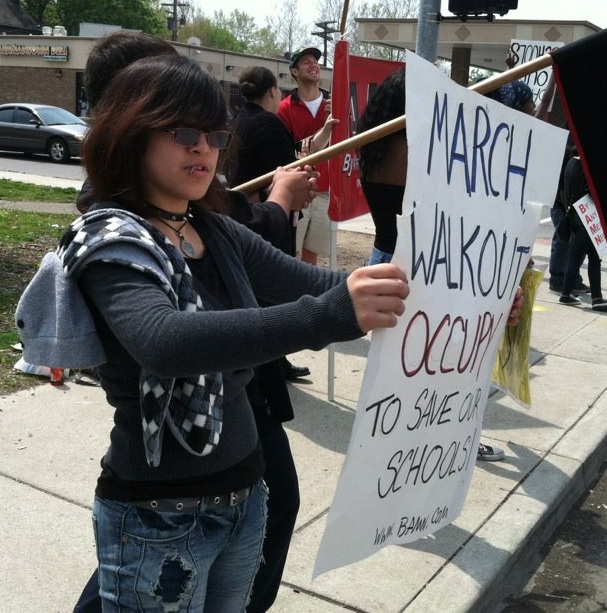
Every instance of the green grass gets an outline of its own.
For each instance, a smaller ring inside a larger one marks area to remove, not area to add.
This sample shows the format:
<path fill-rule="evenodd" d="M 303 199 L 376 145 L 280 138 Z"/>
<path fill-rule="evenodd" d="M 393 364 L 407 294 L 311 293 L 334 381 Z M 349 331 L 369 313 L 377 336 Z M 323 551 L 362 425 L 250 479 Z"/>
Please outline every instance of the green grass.
<path fill-rule="evenodd" d="M 18 201 L 37 201 L 61 203 L 74 203 L 78 190 L 71 188 L 59 188 L 36 185 L 4 179 L 0 179 L 0 200 L 17 202 Z"/>
<path fill-rule="evenodd" d="M 9 393 L 32 386 L 36 381 L 34 377 L 12 370 L 21 354 L 10 347 L 19 340 L 14 321 L 14 314 L 19 298 L 36 271 L 44 254 L 49 251 L 54 250 L 62 233 L 73 219 L 72 215 L 31 212 L 4 209 L 0 209 L 0 395 Z M 29 189 L 25 189 L 18 194 L 22 198 L 12 197 L 9 200 L 37 200 Z M 4 196 L 4 181 L 0 181 L 0 199 L 9 199 Z M 68 190 L 73 192 L 70 199 L 62 202 L 74 202 L 75 190 Z"/>

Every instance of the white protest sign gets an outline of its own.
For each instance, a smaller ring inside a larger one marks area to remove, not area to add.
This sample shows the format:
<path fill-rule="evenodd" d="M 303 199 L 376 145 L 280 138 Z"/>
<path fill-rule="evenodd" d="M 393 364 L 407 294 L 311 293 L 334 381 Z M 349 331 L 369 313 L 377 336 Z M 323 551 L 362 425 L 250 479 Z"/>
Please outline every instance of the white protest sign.
<path fill-rule="evenodd" d="M 588 194 L 577 201 L 573 204 L 581 221 L 589 235 L 598 255 L 602 259 L 607 259 L 607 244 L 598 212 L 596 206 L 592 197 Z"/>
<path fill-rule="evenodd" d="M 513 39 L 510 44 L 509 55 L 513 67 L 520 65 L 538 58 L 565 44 L 561 42 L 537 41 Z M 548 89 L 552 73 L 552 66 L 550 65 L 521 78 L 532 90 L 534 98 L 533 98 L 536 108 L 540 105 L 545 94 L 549 94 L 552 98 L 549 102 L 548 111 L 551 110 L 554 96 L 556 89 Z"/>
<path fill-rule="evenodd" d="M 373 333 L 350 443 L 317 557 L 313 576 L 369 556 L 385 545 L 410 543 L 452 522 L 461 511 L 474 469 L 485 404 L 488 396 L 492 368 L 516 288 L 528 262 L 540 218 L 540 204 L 553 204 L 566 140 L 566 132 L 461 87 L 428 62 L 409 52 L 407 56 L 407 101 L 408 177 L 403 204 L 403 215 L 398 218 L 398 241 L 393 261 L 407 272 L 411 290 L 396 328 Z"/>

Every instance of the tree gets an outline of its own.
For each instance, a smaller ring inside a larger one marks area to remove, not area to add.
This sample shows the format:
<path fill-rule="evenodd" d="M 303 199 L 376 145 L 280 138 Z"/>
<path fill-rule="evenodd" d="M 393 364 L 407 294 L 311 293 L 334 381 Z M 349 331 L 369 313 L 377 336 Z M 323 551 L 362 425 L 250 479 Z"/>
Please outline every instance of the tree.
<path fill-rule="evenodd" d="M 390 48 L 379 45 L 359 42 L 357 35 L 357 25 L 354 18 L 397 19 L 402 19 L 408 17 L 415 17 L 418 13 L 418 0 L 380 0 L 370 3 L 366 0 L 362 0 L 356 4 L 351 4 L 348 12 L 343 39 L 350 41 L 350 52 L 355 55 L 391 60 L 404 61 L 404 50 Z M 342 0 L 319 0 L 318 5 L 319 21 L 336 21 L 338 29 L 341 25 L 343 5 Z M 334 45 L 331 45 L 331 58 Z"/>
<path fill-rule="evenodd" d="M 47 8 L 52 9 L 54 4 L 53 0 L 21 0 L 20 5 L 23 10 L 29 15 L 36 20 L 38 24 L 42 25 L 48 23 L 45 19 L 45 13 Z"/>
<path fill-rule="evenodd" d="M 87 22 L 117 25 L 127 28 L 140 30 L 152 34 L 166 34 L 166 12 L 153 0 L 97 0 L 93 2 L 87 0 L 26 0 L 22 0 L 23 8 L 42 23 L 49 26 L 63 25 L 71 36 L 79 35 L 79 23 Z"/>
<path fill-rule="evenodd" d="M 242 11 L 234 10 L 227 16 L 221 9 L 220 11 L 214 11 L 213 22 L 216 26 L 229 31 L 239 42 L 244 43 L 248 50 L 256 38 L 258 30 L 254 17 Z"/>
<path fill-rule="evenodd" d="M 264 27 L 257 30 L 257 34 L 255 39 L 248 48 L 248 51 L 253 54 L 269 57 L 284 57 L 284 52 L 282 48 L 278 43 L 276 35 L 269 27 Z"/>
<path fill-rule="evenodd" d="M 209 48 L 240 52 L 241 53 L 246 52 L 246 44 L 240 41 L 227 29 L 216 24 L 199 12 L 191 22 L 179 28 L 178 37 L 180 42 L 185 42 L 191 37 L 196 37 L 201 41 L 201 45 Z"/>
<path fill-rule="evenodd" d="M 274 6 L 274 16 L 266 18 L 266 25 L 275 35 L 278 46 L 284 50 L 284 56 L 289 58 L 291 53 L 297 49 L 306 46 L 317 46 L 312 40 L 311 36 L 308 31 L 308 27 L 303 23 L 298 11 L 298 0 L 283 0 Z"/>

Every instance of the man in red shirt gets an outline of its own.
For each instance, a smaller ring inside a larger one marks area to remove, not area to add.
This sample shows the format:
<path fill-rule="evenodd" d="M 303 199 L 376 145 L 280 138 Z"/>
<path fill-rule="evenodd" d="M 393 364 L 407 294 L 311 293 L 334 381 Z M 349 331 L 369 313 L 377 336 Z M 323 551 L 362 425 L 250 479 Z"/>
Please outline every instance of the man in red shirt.
<path fill-rule="evenodd" d="M 296 51 L 292 54 L 290 62 L 290 71 L 297 84 L 295 89 L 281 101 L 278 111 L 278 115 L 285 125 L 304 154 L 312 153 L 328 144 L 332 126 L 336 121 L 331 118 L 331 102 L 329 92 L 320 88 L 320 67 L 318 62 L 321 56 L 321 50 L 311 47 Z M 302 260 L 316 265 L 318 253 L 328 257 L 330 249 L 330 221 L 328 215 L 328 193 L 329 187 L 328 162 L 323 162 L 315 168 L 321 173 L 318 179 L 318 194 L 308 209 L 303 211 L 303 217 L 298 223 L 296 246 Z M 316 133 L 317 137 L 312 143 L 312 138 Z"/>

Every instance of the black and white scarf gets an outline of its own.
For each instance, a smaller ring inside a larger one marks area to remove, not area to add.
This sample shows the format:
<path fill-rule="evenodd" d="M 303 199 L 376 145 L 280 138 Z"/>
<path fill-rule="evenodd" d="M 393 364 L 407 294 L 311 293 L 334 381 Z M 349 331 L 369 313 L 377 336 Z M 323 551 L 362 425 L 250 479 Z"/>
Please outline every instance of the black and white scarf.
<path fill-rule="evenodd" d="M 77 277 L 93 260 L 122 264 L 152 275 L 160 284 L 180 311 L 203 311 L 202 301 L 194 289 L 192 275 L 182 255 L 161 232 L 142 218 L 125 210 L 111 208 L 91 211 L 76 219 L 63 236 L 57 251 L 66 275 Z M 147 462 L 151 467 L 160 465 L 164 427 L 166 423 L 180 444 L 193 455 L 204 456 L 214 451 L 219 442 L 223 418 L 223 387 L 221 373 L 207 374 L 175 379 L 162 378 L 142 369 L 140 380 L 140 401 L 144 442 Z"/>

